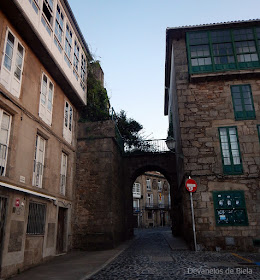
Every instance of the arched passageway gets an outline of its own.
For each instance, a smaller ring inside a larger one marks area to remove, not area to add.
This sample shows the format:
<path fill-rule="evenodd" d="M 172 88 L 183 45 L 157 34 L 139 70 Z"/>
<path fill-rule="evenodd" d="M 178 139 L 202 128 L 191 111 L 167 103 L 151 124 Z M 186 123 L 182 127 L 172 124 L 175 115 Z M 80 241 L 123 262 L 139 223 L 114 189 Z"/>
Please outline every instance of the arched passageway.
<path fill-rule="evenodd" d="M 182 197 L 181 193 L 178 189 L 176 169 L 176 162 L 174 153 L 169 152 L 167 153 L 163 153 L 155 154 L 157 153 L 132 154 L 124 156 L 123 160 L 124 164 L 124 183 L 126 194 L 126 221 L 128 230 L 128 234 L 131 236 L 133 233 L 133 209 L 132 190 L 133 184 L 137 177 L 149 171 L 157 171 L 161 173 L 167 180 L 170 186 L 170 190 L 171 202 L 172 202 L 170 214 L 171 214 L 172 226 L 173 234 L 177 236 L 181 235 L 182 214 L 182 209 L 181 205 L 182 201 Z"/>
<path fill-rule="evenodd" d="M 168 227 L 172 225 L 171 217 L 170 212 L 171 207 L 170 190 L 170 186 L 166 178 L 160 172 L 156 171 L 148 171 L 137 177 L 133 185 L 133 210 L 134 228 L 147 228 Z"/>
<path fill-rule="evenodd" d="M 114 122 L 110 121 L 90 123 L 83 123 L 78 125 L 77 158 L 76 175 L 75 198 L 73 217 L 73 247 L 76 249 L 83 249 L 90 250 L 103 248 L 113 248 L 122 241 L 129 238 L 133 235 L 133 204 L 132 189 L 135 179 L 140 175 L 147 171 L 157 171 L 163 174 L 170 186 L 171 204 L 171 218 L 173 222 L 173 232 L 176 236 L 181 234 L 182 214 L 182 192 L 178 189 L 176 163 L 175 154 L 171 152 L 145 152 L 141 154 L 130 153 L 126 153 L 122 150 L 116 137 Z"/>

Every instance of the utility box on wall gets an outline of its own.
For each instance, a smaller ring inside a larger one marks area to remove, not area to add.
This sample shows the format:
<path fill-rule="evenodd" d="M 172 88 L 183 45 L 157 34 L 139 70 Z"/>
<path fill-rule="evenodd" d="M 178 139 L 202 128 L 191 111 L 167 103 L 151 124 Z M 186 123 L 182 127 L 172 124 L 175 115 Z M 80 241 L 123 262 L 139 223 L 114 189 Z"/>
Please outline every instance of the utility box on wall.
<path fill-rule="evenodd" d="M 215 210 L 216 226 L 248 226 L 248 221 L 245 202 L 244 195 L 244 191 L 214 191 L 213 194 L 214 206 Z"/>

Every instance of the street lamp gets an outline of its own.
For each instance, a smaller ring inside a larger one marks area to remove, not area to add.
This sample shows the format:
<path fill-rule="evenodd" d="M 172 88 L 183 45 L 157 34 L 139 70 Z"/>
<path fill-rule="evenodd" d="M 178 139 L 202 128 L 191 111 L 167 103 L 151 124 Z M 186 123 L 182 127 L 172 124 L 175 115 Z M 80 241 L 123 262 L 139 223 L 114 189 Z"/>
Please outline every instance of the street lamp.
<path fill-rule="evenodd" d="M 165 140 L 167 146 L 170 151 L 174 151 L 175 149 L 176 140 L 171 136 L 168 136 L 166 140 L 166 142 Z"/>

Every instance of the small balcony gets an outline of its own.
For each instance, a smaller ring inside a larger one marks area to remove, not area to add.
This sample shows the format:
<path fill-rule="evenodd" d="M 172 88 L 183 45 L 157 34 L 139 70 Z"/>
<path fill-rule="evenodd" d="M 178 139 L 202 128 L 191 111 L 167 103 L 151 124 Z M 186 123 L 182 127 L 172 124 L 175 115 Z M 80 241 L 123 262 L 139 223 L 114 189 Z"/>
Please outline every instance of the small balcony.
<path fill-rule="evenodd" d="M 169 210 L 170 208 L 171 207 L 167 204 L 157 203 L 146 203 L 145 205 L 145 209 L 157 210 L 158 209 L 165 210 Z"/>

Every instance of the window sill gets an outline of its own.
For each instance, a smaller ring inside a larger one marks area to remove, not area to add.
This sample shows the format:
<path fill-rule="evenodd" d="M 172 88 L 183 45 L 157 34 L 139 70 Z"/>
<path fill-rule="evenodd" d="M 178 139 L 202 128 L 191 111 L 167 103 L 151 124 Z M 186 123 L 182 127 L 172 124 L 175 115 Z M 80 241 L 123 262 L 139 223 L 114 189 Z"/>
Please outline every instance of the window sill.
<path fill-rule="evenodd" d="M 254 77 L 255 78 L 259 78 L 260 76 L 260 69 L 258 68 L 250 68 L 252 69 L 240 70 L 232 70 L 217 72 L 208 72 L 192 74 L 189 75 L 190 82 L 197 82 L 210 81 L 221 80 L 219 79 L 225 80 L 237 78 L 250 78 Z"/>

